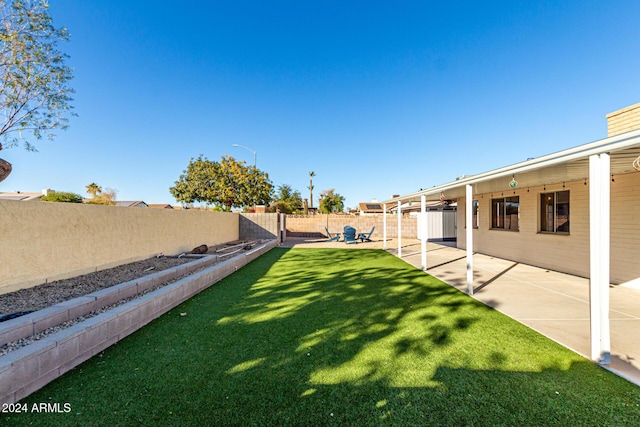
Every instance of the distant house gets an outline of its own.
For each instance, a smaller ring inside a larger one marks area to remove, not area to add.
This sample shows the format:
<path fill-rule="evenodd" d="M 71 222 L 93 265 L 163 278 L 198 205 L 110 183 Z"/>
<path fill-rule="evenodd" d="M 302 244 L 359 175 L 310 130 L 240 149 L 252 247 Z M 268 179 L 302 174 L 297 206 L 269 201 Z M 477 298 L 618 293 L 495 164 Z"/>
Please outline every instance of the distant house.
<path fill-rule="evenodd" d="M 370 215 L 374 215 L 383 214 L 384 212 L 382 204 L 376 201 L 370 202 L 360 202 L 358 206 L 358 210 L 361 215 L 365 216 Z"/>
<path fill-rule="evenodd" d="M 115 201 L 115 206 L 130 207 L 139 207 L 146 208 L 150 206 L 143 201 Z"/>
<path fill-rule="evenodd" d="M 44 189 L 40 192 L 24 192 L 20 191 L 10 192 L 0 192 L 0 200 L 5 200 L 28 201 L 39 201 L 42 197 L 54 192 L 54 190 L 48 189 Z"/>
<path fill-rule="evenodd" d="M 150 208 L 161 209 L 174 209 L 174 207 L 172 205 L 168 204 L 148 204 L 149 209 Z"/>

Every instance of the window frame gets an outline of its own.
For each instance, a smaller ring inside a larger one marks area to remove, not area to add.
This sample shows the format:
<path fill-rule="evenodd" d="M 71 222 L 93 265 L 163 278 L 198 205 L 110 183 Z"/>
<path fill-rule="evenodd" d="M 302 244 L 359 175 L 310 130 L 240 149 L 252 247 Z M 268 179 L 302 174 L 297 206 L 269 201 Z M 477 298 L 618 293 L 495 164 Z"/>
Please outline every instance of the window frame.
<path fill-rule="evenodd" d="M 505 196 L 498 198 L 491 198 L 491 219 L 490 230 L 498 230 L 514 232 L 519 232 L 520 206 L 519 195 L 517 196 Z M 509 203 L 517 203 L 517 228 L 512 228 L 511 217 L 509 220 L 509 228 L 506 227 L 507 220 L 507 212 L 510 206 Z M 496 205 L 501 212 L 496 213 Z M 499 226 L 500 222 L 502 222 L 502 226 Z"/>
<path fill-rule="evenodd" d="M 539 217 L 538 232 L 542 234 L 559 235 L 570 235 L 570 190 L 561 190 L 557 191 L 548 191 L 540 193 L 538 200 L 539 204 L 538 213 Z M 566 205 L 566 215 L 562 215 L 558 213 L 559 207 Z M 566 220 L 562 224 L 558 225 L 558 218 L 562 216 L 566 216 Z M 552 223 L 553 221 L 552 227 L 548 227 L 549 215 L 551 213 L 553 214 Z M 562 193 L 566 193 L 566 201 L 558 195 Z M 547 203 L 545 199 L 549 199 L 550 196 L 552 199 L 552 204 Z M 566 230 L 559 230 L 560 228 L 565 226 L 566 223 Z M 548 212 L 548 207 L 552 207 L 552 212 Z"/>
<path fill-rule="evenodd" d="M 479 201 L 480 200 L 476 199 L 472 201 L 472 229 L 479 229 L 479 211 L 480 213 L 479 204 L 480 206 Z"/>

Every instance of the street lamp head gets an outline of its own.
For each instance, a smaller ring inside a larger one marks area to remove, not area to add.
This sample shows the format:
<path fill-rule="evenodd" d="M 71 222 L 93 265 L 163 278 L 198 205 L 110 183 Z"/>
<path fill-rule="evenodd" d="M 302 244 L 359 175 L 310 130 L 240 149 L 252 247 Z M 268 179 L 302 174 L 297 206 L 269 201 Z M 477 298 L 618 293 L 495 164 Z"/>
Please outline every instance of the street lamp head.
<path fill-rule="evenodd" d="M 256 158 L 257 152 L 254 150 L 250 149 L 250 148 L 243 145 L 237 144 L 232 144 L 232 146 L 237 147 L 243 148 L 253 153 L 254 157 L 254 168 L 256 168 Z"/>

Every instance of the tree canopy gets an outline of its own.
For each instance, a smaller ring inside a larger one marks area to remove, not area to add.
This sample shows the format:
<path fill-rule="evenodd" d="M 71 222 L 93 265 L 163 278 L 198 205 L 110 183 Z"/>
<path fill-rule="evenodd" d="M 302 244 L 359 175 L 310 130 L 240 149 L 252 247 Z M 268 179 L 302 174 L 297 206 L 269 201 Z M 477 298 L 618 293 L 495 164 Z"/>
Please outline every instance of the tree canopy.
<path fill-rule="evenodd" d="M 57 45 L 59 41 L 68 41 L 69 35 L 66 28 L 54 28 L 48 9 L 47 0 L 0 0 L 0 116 L 0 139 L 4 142 L 5 148 L 21 145 L 28 150 L 36 150 L 29 138 L 41 139 L 44 134 L 50 139 L 54 137 L 53 130 L 67 128 L 68 115 L 73 115 L 70 96 L 74 91 L 68 85 L 73 76 L 72 69 L 64 63 L 68 56 L 58 50 Z"/>
<path fill-rule="evenodd" d="M 289 214 L 298 211 L 302 210 L 303 206 L 302 198 L 300 192 L 292 189 L 291 185 L 283 184 L 277 188 L 275 199 L 271 206 L 271 210 Z"/>
<path fill-rule="evenodd" d="M 334 189 L 330 189 L 328 190 L 324 190 L 320 195 L 320 208 L 321 212 L 327 213 L 342 212 L 344 209 L 344 197 L 336 193 Z"/>
<path fill-rule="evenodd" d="M 187 168 L 169 191 L 178 202 L 185 204 L 196 202 L 202 202 L 216 206 L 228 211 L 233 207 L 240 207 L 269 204 L 273 197 L 273 186 L 267 174 L 253 166 L 246 166 L 245 161 L 239 162 L 229 155 L 223 156 L 220 162 L 211 161 L 201 155 L 196 159 L 191 159 Z"/>
<path fill-rule="evenodd" d="M 82 203 L 83 199 L 80 195 L 70 192 L 61 192 L 55 191 L 57 192 L 51 192 L 40 199 L 42 201 L 54 202 L 75 203 Z"/>

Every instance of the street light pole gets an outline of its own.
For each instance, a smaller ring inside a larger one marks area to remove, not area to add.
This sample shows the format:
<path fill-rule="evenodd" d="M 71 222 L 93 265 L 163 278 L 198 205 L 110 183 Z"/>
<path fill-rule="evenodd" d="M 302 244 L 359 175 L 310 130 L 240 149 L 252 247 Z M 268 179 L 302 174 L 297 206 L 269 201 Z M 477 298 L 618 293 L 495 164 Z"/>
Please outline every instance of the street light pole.
<path fill-rule="evenodd" d="M 253 153 L 254 157 L 254 168 L 256 168 L 256 156 L 257 152 L 251 149 L 250 148 L 243 145 L 237 144 L 233 144 L 234 147 L 238 147 L 243 148 Z"/>

